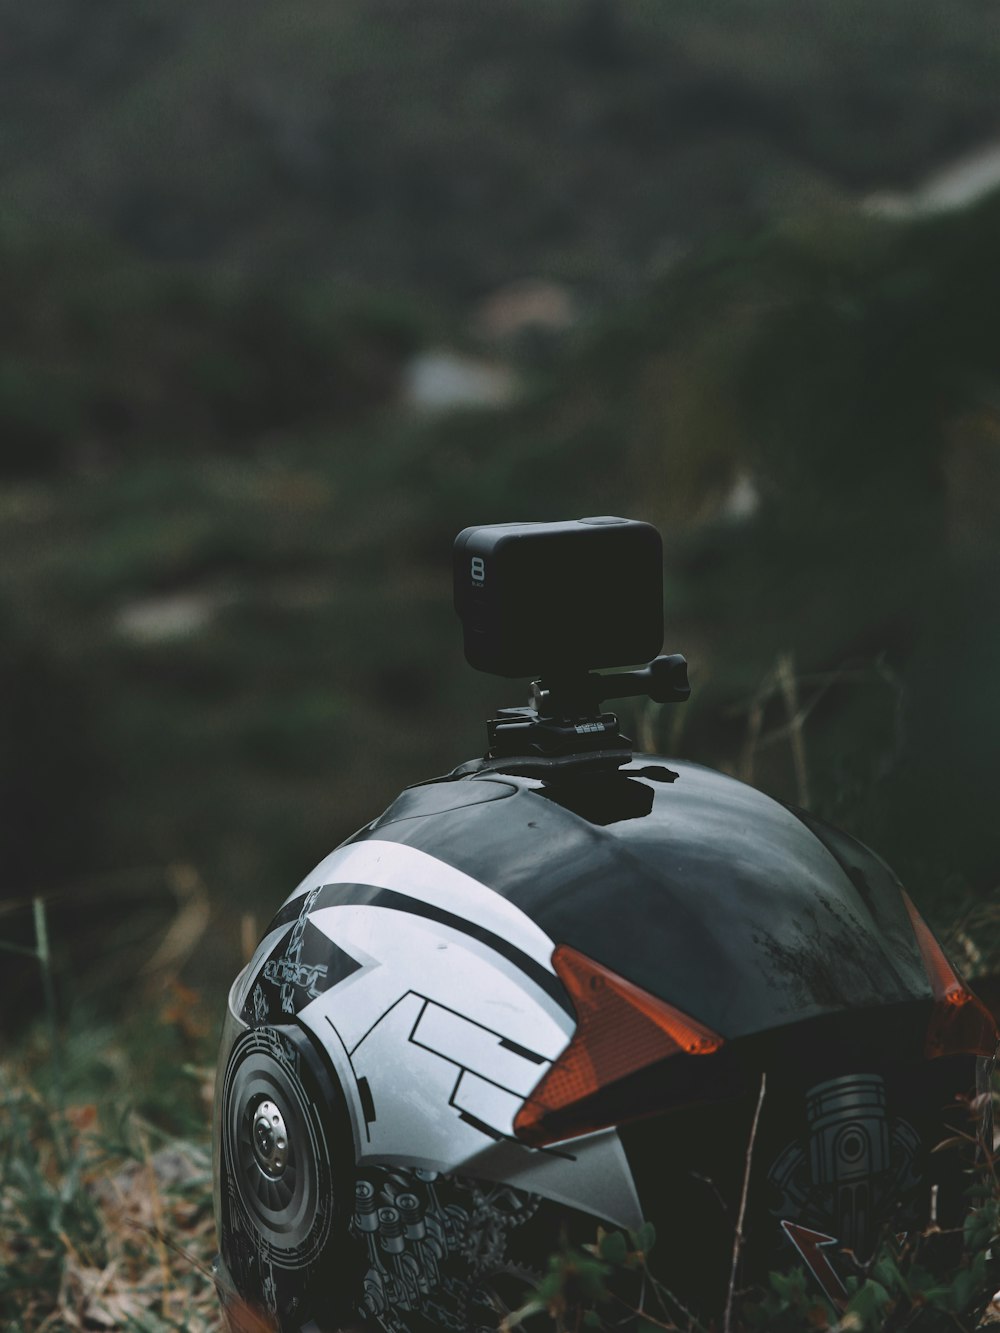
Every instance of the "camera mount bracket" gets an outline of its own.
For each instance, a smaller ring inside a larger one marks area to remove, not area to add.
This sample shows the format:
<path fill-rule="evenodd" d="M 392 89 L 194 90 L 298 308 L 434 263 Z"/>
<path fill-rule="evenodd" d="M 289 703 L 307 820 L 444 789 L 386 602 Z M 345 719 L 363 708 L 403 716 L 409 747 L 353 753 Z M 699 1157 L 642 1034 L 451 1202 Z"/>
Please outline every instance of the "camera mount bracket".
<path fill-rule="evenodd" d="M 530 702 L 527 707 L 502 709 L 488 722 L 489 750 L 487 761 L 503 761 L 502 770 L 545 776 L 566 768 L 593 767 L 616 769 L 632 759 L 632 742 L 620 733 L 617 715 L 600 711 L 604 699 L 645 696 L 659 703 L 684 703 L 690 696 L 686 659 L 680 654 L 662 655 L 641 669 L 604 675 L 589 671 L 532 682 Z"/>

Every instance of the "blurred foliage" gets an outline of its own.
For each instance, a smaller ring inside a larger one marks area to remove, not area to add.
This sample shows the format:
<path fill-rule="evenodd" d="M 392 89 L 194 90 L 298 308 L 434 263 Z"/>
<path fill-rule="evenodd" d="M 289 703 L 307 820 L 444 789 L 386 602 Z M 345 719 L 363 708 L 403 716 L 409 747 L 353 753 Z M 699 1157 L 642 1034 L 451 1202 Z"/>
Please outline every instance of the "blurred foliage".
<path fill-rule="evenodd" d="M 995 196 L 965 213 L 926 223 L 895 225 L 846 213 L 801 219 L 697 254 L 592 345 L 580 361 L 576 384 L 586 398 L 588 427 L 610 450 L 620 438 L 645 511 L 675 535 L 669 603 L 680 635 L 693 633 L 712 676 L 697 693 L 694 730 L 712 729 L 736 697 L 754 698 L 778 652 L 791 654 L 798 667 L 811 761 L 811 804 L 873 840 L 925 892 L 955 873 L 986 891 L 996 885 L 1000 850 L 990 813 L 997 792 L 993 759 L 1000 741 L 1000 703 L 990 685 L 1000 658 L 996 595 L 1000 573 L 1000 462 L 998 286 L 992 256 L 1000 202 Z M 726 514 L 725 499 L 741 479 L 751 479 L 758 505 L 753 515 Z M 773 765 L 769 780 L 790 795 L 790 782 Z M 719 735 L 708 750 L 723 758 L 726 739 Z"/>
<path fill-rule="evenodd" d="M 259 308 L 246 296 L 221 302 L 189 277 L 175 340 L 166 316 L 173 281 L 130 263 L 129 323 L 116 321 L 123 298 L 112 280 L 85 333 L 69 331 L 70 286 L 26 261 L 8 326 L 29 326 L 46 309 L 82 397 L 114 375 L 126 400 L 149 394 L 152 407 L 90 422 L 88 449 L 71 427 L 2 490 L 0 594 L 12 647 L 2 705 L 5 789 L 26 814 L 7 829 L 6 892 L 69 875 L 191 859 L 226 900 L 263 911 L 335 842 L 380 809 L 400 785 L 445 769 L 481 749 L 481 721 L 494 704 L 517 702 L 518 687 L 474 678 L 462 664 L 448 578 L 450 538 L 467 523 L 619 510 L 657 521 L 668 537 L 668 645 L 690 653 L 696 696 L 684 718 L 629 717 L 659 744 L 751 776 L 768 790 L 831 816 L 874 844 L 945 917 L 964 892 L 990 893 L 999 875 L 992 764 L 1000 736 L 996 595 L 1000 535 L 999 303 L 993 252 L 1000 199 L 934 222 L 898 225 L 837 211 L 730 238 L 683 261 L 651 291 L 583 331 L 518 406 L 424 423 L 385 410 L 385 373 L 405 338 L 378 309 L 381 369 L 371 374 L 372 318 L 328 314 L 320 334 L 280 303 L 258 348 L 240 313 Z M 226 411 L 242 411 L 226 384 L 169 393 L 178 358 L 192 365 L 191 340 L 254 381 L 262 430 L 236 431 Z M 290 345 L 326 346 L 333 373 L 312 393 L 295 394 Z M 136 328 L 158 329 L 156 347 L 126 370 Z M 740 485 L 751 487 L 750 506 L 729 504 Z M 66 852 L 73 820 L 85 835 Z"/>
<path fill-rule="evenodd" d="M 169 866 L 195 865 L 219 914 L 216 937 L 234 936 L 243 912 L 261 918 L 330 847 L 380 810 L 399 788 L 482 752 L 485 716 L 523 692 L 465 669 L 449 598 L 450 541 L 468 523 L 620 511 L 658 522 L 668 540 L 667 648 L 689 654 L 696 696 L 687 710 L 623 707 L 627 729 L 645 744 L 715 763 L 844 824 L 883 852 L 942 924 L 1000 880 L 993 757 L 1000 743 L 998 581 L 1000 552 L 1000 412 L 996 198 L 931 221 L 889 222 L 855 206 L 852 192 L 912 177 L 990 125 L 1000 43 L 986 0 L 747 6 L 682 0 L 667 12 L 632 0 L 566 0 L 492 8 L 435 0 L 417 22 L 399 0 L 285 7 L 102 2 L 83 24 L 72 4 L 47 0 L 28 9 L 0 2 L 0 168 L 7 209 L 0 231 L 0 552 L 1 895 L 57 894 L 80 956 L 101 957 L 128 876 L 139 900 Z M 531 271 L 572 283 L 592 316 L 534 363 L 525 396 L 508 409 L 421 420 L 405 404 L 406 359 L 434 339 L 467 340 L 468 298 Z"/>
<path fill-rule="evenodd" d="M 158 259 L 218 261 L 228 272 L 339 279 L 356 284 L 467 297 L 535 271 L 615 295 L 654 272 L 677 247 L 739 219 L 758 221 L 805 200 L 906 182 L 994 125 L 1000 42 L 990 0 L 805 0 L 749 6 L 739 0 L 677 0 L 668 7 L 637 0 L 507 0 L 497 5 L 425 0 L 418 18 L 406 0 L 288 0 L 279 7 L 242 0 L 96 0 L 83 11 L 71 0 L 2 1 L 0 15 L 0 176 L 7 205 L 34 223 L 78 218 Z"/>
<path fill-rule="evenodd" d="M 215 446 L 246 453 L 293 424 L 341 424 L 386 398 L 393 388 L 400 359 L 415 334 L 402 311 L 394 321 L 388 311 L 339 310 L 319 293 L 278 292 L 265 286 L 195 277 L 130 260 L 106 245 L 69 233 L 36 234 L 21 225 L 0 229 L 0 272 L 6 297 L 0 319 L 0 475 L 39 475 L 64 465 L 95 466 L 145 456 L 196 454 L 210 438 Z"/>

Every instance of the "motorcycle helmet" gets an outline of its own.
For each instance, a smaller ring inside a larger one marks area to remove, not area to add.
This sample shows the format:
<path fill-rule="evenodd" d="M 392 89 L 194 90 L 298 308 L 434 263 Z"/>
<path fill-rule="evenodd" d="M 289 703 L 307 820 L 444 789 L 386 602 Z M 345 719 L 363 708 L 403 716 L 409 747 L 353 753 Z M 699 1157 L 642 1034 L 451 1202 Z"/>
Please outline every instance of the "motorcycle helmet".
<path fill-rule="evenodd" d="M 963 1177 L 948 1154 L 931 1154 L 957 1098 L 975 1083 L 975 1062 L 996 1054 L 994 1021 L 960 979 L 886 864 L 851 837 L 732 778 L 692 763 L 634 754 L 599 699 L 644 691 L 663 701 L 687 696 L 682 658 L 616 676 L 553 674 L 526 709 L 505 710 L 491 725 L 489 755 L 412 789 L 325 859 L 284 902 L 229 994 L 217 1083 L 215 1153 L 219 1291 L 267 1311 L 282 1331 L 301 1333 L 358 1325 L 393 1333 L 494 1330 L 538 1282 L 548 1256 L 562 1244 L 593 1242 L 598 1226 L 634 1231 L 652 1220 L 666 1284 L 686 1306 L 710 1315 L 725 1297 L 737 1212 L 745 1206 L 740 1284 L 796 1262 L 835 1304 L 856 1261 L 867 1259 L 888 1229 L 899 1235 L 962 1214 Z M 503 571 L 503 535 L 475 529 L 457 542 L 456 600 L 462 612 L 458 568 Z M 610 665 L 591 642 L 589 668 Z"/>

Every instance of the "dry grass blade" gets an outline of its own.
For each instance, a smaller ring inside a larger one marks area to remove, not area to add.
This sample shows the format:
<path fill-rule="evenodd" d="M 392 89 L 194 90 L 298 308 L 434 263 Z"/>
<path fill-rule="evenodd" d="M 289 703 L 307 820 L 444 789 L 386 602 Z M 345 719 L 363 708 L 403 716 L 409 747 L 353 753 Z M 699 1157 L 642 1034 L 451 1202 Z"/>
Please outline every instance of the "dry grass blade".
<path fill-rule="evenodd" d="M 734 1239 L 729 1283 L 724 1318 L 724 1333 L 731 1333 L 731 1325 L 738 1267 L 744 1239 L 743 1229 L 750 1182 L 754 1148 L 766 1091 L 766 1073 L 762 1073 L 758 1098 L 749 1136 L 745 1160 L 744 1176 Z"/>
<path fill-rule="evenodd" d="M 252 1306 L 237 1298 L 226 1307 L 225 1323 L 229 1333 L 277 1333 L 277 1321 L 266 1312 Z"/>
<path fill-rule="evenodd" d="M 798 804 L 808 809 L 811 805 L 803 725 L 804 716 L 799 707 L 798 688 L 793 657 L 789 654 L 784 654 L 778 659 L 777 678 L 787 711 L 789 740 L 796 780 Z"/>
<path fill-rule="evenodd" d="M 176 915 L 157 949 L 142 969 L 152 987 L 177 974 L 197 946 L 208 928 L 211 912 L 208 894 L 197 870 L 187 863 L 169 866 L 167 874 L 169 884 L 177 903 Z"/>

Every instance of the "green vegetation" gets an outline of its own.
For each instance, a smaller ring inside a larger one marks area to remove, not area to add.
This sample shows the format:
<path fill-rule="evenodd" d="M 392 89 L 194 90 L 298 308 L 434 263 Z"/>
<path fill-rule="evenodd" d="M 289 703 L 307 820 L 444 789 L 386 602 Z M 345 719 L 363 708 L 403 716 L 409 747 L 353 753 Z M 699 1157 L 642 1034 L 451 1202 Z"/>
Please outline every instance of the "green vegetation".
<path fill-rule="evenodd" d="M 129 364 L 136 328 L 158 328 L 196 364 L 188 330 L 212 318 L 211 354 L 257 386 L 261 432 L 236 433 L 226 417 L 229 387 L 185 388 L 171 409 L 174 355 L 143 360 L 149 412 L 121 410 L 118 433 L 53 424 L 48 445 L 33 456 L 12 429 L 3 506 L 0 600 L 7 626 L 0 785 L 20 817 L 4 827 L 7 895 L 65 886 L 72 877 L 192 861 L 221 903 L 264 914 L 329 847 L 379 810 L 402 784 L 448 768 L 482 748 L 482 721 L 493 705 L 517 701 L 519 687 L 475 679 L 462 664 L 448 581 L 449 540 L 467 522 L 604 510 L 643 513 L 668 535 L 668 644 L 690 654 L 696 698 L 681 718 L 630 717 L 646 741 L 750 775 L 775 794 L 813 806 L 874 843 L 946 925 L 964 896 L 991 892 L 1000 861 L 992 807 L 1000 706 L 993 684 L 1000 658 L 994 598 L 1000 556 L 995 235 L 1000 200 L 932 223 L 893 225 L 844 213 L 815 216 L 700 251 L 649 291 L 575 338 L 519 406 L 421 424 L 384 408 L 384 371 L 409 333 L 360 309 L 302 324 L 297 298 L 273 302 L 269 341 L 256 346 L 239 318 L 257 297 L 189 296 L 173 333 L 164 313 L 166 279 L 137 264 L 127 324 L 96 302 L 86 336 L 68 334 L 57 365 L 77 362 L 80 384 Z M 11 328 L 40 317 L 65 330 L 72 294 L 46 282 L 47 266 L 7 312 Z M 297 338 L 334 367 L 327 385 L 297 399 L 281 369 Z M 726 500 L 741 483 L 752 488 L 752 512 L 730 513 Z M 137 368 L 120 379 L 126 405 L 139 393 Z M 78 841 L 48 837 L 53 811 Z"/>
<path fill-rule="evenodd" d="M 0 1146 L 0 1318 L 9 1333 L 42 1333 L 53 1328 L 126 1329 L 134 1333 L 216 1333 L 220 1325 L 210 1266 L 215 1252 L 208 1122 L 212 1096 L 214 1042 L 200 997 L 168 973 L 130 992 L 129 1018 L 111 1027 L 90 1011 L 76 1011 L 65 1025 L 56 1021 L 55 992 L 65 979 L 53 971 L 44 906 L 35 899 L 33 944 L 21 950 L 44 981 L 43 1021 L 30 1027 L 0 1064 L 0 1109 L 5 1130 Z M 901 1244 L 887 1239 L 858 1277 L 848 1279 L 848 1300 L 838 1311 L 821 1299 L 801 1268 L 770 1275 L 767 1290 L 729 1292 L 724 1327 L 732 1333 L 789 1333 L 806 1327 L 843 1333 L 890 1333 L 898 1329 L 977 1329 L 1000 1280 L 995 1248 L 1000 1241 L 1000 1189 L 996 1157 L 977 1151 L 975 1138 L 960 1127 L 942 1150 L 966 1154 L 971 1209 L 964 1223 L 960 1255 L 943 1273 L 934 1256 L 943 1236 L 934 1225 Z M 613 1329 L 631 1312 L 618 1277 L 643 1275 L 639 1333 L 707 1333 L 658 1275 L 654 1228 L 648 1223 L 633 1235 L 598 1230 L 594 1245 L 553 1254 L 537 1290 L 499 1325 L 503 1333 L 522 1327 L 556 1332 Z M 270 1333 L 267 1316 L 247 1308 L 237 1312 L 237 1333 Z M 977 1099 L 1000 1105 L 1000 1081 Z"/>
<path fill-rule="evenodd" d="M 288 429 L 322 421 L 325 428 L 343 426 L 384 400 L 393 389 L 401 356 L 412 342 L 413 332 L 402 313 L 394 320 L 385 312 L 334 307 L 327 292 L 292 293 L 160 269 L 73 233 L 47 232 L 39 236 L 23 225 L 0 230 L 0 266 L 6 297 L 0 327 L 4 355 L 0 371 L 0 468 L 5 477 L 46 474 L 61 468 L 96 469 L 150 458 L 196 456 L 210 437 L 216 448 L 245 455 Z"/>
<path fill-rule="evenodd" d="M 47 1022 L 31 1026 L 0 1063 L 0 1113 L 4 1129 L 0 1144 L 0 1320 L 11 1333 L 31 1333 L 44 1328 L 130 1329 L 138 1333 L 205 1333 L 218 1327 L 217 1305 L 209 1268 L 214 1249 L 210 1158 L 205 1120 L 212 1093 L 211 1045 L 197 996 L 173 981 L 158 1002 L 149 992 L 133 1006 L 131 1018 L 111 1028 L 92 1012 L 76 1013 L 65 1027 L 56 1021 L 55 992 L 60 980 L 51 966 L 44 909 L 36 899 L 34 947 L 26 951 L 45 981 Z"/>
<path fill-rule="evenodd" d="M 927 1267 L 926 1255 L 941 1238 L 932 1229 L 902 1245 L 887 1239 L 866 1267 L 864 1275 L 849 1278 L 846 1301 L 837 1310 L 820 1296 L 803 1268 L 770 1274 L 766 1291 L 730 1293 L 722 1327 L 739 1333 L 796 1333 L 804 1329 L 842 1333 L 886 1333 L 899 1328 L 973 1330 L 997 1321 L 997 1306 L 992 1301 L 998 1270 L 991 1248 L 1000 1233 L 1000 1195 L 995 1162 L 985 1162 L 970 1177 L 971 1208 L 963 1229 L 962 1261 L 944 1278 Z M 637 1314 L 640 1333 L 668 1330 L 677 1333 L 708 1333 L 658 1278 L 655 1229 L 648 1222 L 635 1234 L 598 1230 L 596 1242 L 579 1250 L 567 1249 L 551 1257 L 545 1277 L 526 1304 L 506 1317 L 501 1327 L 505 1333 L 515 1329 L 552 1327 L 559 1333 L 582 1328 L 597 1330 L 616 1328 L 630 1314 Z M 614 1292 L 625 1274 L 644 1276 L 644 1297 L 637 1311 Z"/>

